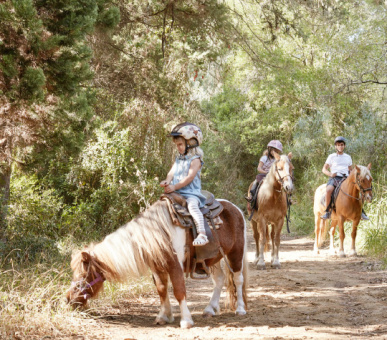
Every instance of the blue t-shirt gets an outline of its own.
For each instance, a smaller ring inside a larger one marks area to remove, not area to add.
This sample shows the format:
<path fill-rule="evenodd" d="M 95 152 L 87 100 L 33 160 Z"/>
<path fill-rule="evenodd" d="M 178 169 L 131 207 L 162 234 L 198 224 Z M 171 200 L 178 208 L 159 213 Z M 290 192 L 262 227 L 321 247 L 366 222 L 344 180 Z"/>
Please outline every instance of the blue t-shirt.
<path fill-rule="evenodd" d="M 185 197 L 185 198 L 192 197 L 197 199 L 200 207 L 204 206 L 206 198 L 201 192 L 201 182 L 200 177 L 201 169 L 199 169 L 194 178 L 193 181 L 188 184 L 184 187 L 175 191 L 177 192 Z M 174 176 L 171 184 L 174 185 L 180 182 L 183 178 L 187 177 L 191 164 L 192 160 L 199 158 L 197 155 L 193 156 L 186 155 L 186 156 L 177 156 L 173 166 Z"/>

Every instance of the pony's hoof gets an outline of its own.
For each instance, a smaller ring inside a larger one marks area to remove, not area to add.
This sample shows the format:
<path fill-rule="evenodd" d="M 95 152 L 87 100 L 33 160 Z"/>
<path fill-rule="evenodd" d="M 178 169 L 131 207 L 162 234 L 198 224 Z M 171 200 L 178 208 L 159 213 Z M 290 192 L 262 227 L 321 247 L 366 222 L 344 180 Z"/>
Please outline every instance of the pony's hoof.
<path fill-rule="evenodd" d="M 211 318 L 216 314 L 213 314 L 209 312 L 203 312 L 202 316 L 205 318 Z"/>
<path fill-rule="evenodd" d="M 281 267 L 281 265 L 279 264 L 273 264 L 270 266 L 274 269 L 280 269 Z"/>
<path fill-rule="evenodd" d="M 208 305 L 203 312 L 203 317 L 208 318 L 209 318 L 216 315 L 217 314 L 219 314 L 220 310 L 220 308 L 218 307 L 214 307 L 210 305 Z"/>
<path fill-rule="evenodd" d="M 344 252 L 340 252 L 339 257 L 341 258 L 345 258 L 346 256 Z"/>
<path fill-rule="evenodd" d="M 183 329 L 189 329 L 193 327 L 194 323 L 191 319 L 191 321 L 182 321 L 184 320 L 180 321 L 180 327 Z"/>
<path fill-rule="evenodd" d="M 266 268 L 265 264 L 261 265 L 263 264 L 257 264 L 257 269 L 260 270 L 266 270 Z"/>
<path fill-rule="evenodd" d="M 245 308 L 239 307 L 235 312 L 236 315 L 241 315 L 239 316 L 246 315 L 246 311 L 243 309 Z"/>
<path fill-rule="evenodd" d="M 169 319 L 167 316 L 163 316 L 161 317 L 157 317 L 154 323 L 157 325 L 164 325 L 168 323 L 172 323 L 174 321 L 174 317 L 172 315 Z"/>
<path fill-rule="evenodd" d="M 357 255 L 356 251 L 350 251 L 348 255 L 348 256 L 353 257 L 357 257 Z"/>

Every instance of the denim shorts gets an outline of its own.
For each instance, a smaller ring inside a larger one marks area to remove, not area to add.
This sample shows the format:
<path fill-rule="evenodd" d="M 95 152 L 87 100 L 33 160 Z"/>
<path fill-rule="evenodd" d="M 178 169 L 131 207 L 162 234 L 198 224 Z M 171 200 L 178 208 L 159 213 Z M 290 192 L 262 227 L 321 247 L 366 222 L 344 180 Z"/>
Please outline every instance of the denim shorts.
<path fill-rule="evenodd" d="M 331 185 L 335 187 L 341 182 L 344 177 L 342 176 L 336 176 L 333 178 L 332 176 L 329 180 L 327 184 L 328 185 L 326 186 Z"/>

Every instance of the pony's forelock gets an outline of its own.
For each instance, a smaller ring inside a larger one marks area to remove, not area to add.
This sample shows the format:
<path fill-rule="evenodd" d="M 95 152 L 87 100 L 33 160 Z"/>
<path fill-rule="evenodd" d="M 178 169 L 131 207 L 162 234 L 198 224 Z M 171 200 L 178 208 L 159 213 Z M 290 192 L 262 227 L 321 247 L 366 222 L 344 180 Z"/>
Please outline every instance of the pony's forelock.
<path fill-rule="evenodd" d="M 360 169 L 360 176 L 361 178 L 365 178 L 368 175 L 371 179 L 372 177 L 370 171 L 366 166 L 358 165 L 358 166 Z"/>

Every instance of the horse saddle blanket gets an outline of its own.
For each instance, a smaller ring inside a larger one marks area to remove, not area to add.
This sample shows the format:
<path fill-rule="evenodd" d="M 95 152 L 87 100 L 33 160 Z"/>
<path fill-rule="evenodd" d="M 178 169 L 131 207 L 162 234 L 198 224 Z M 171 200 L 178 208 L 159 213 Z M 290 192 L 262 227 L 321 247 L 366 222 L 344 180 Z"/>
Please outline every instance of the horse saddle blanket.
<path fill-rule="evenodd" d="M 335 187 L 332 193 L 331 197 L 331 201 L 330 205 L 333 210 L 335 210 L 335 203 L 339 194 L 342 183 L 344 182 L 347 177 L 343 177 L 341 180 L 337 181 L 335 181 Z M 322 205 L 326 206 L 325 197 L 325 195 L 323 195 L 321 199 L 321 201 Z"/>
<path fill-rule="evenodd" d="M 214 238 L 215 229 L 219 229 L 223 222 L 219 216 L 223 209 L 223 205 L 215 199 L 213 194 L 206 191 L 201 191 L 206 198 L 205 205 L 200 209 L 203 214 L 205 230 L 209 241 L 209 243 L 204 246 L 194 247 L 195 249 L 197 259 L 205 259 L 215 257 L 219 251 L 219 242 L 216 234 Z M 174 224 L 184 228 L 188 228 L 192 230 L 193 239 L 197 236 L 197 233 L 194 221 L 187 207 L 186 199 L 181 195 L 175 192 L 168 194 L 162 194 L 160 199 L 167 201 L 171 218 Z"/>

